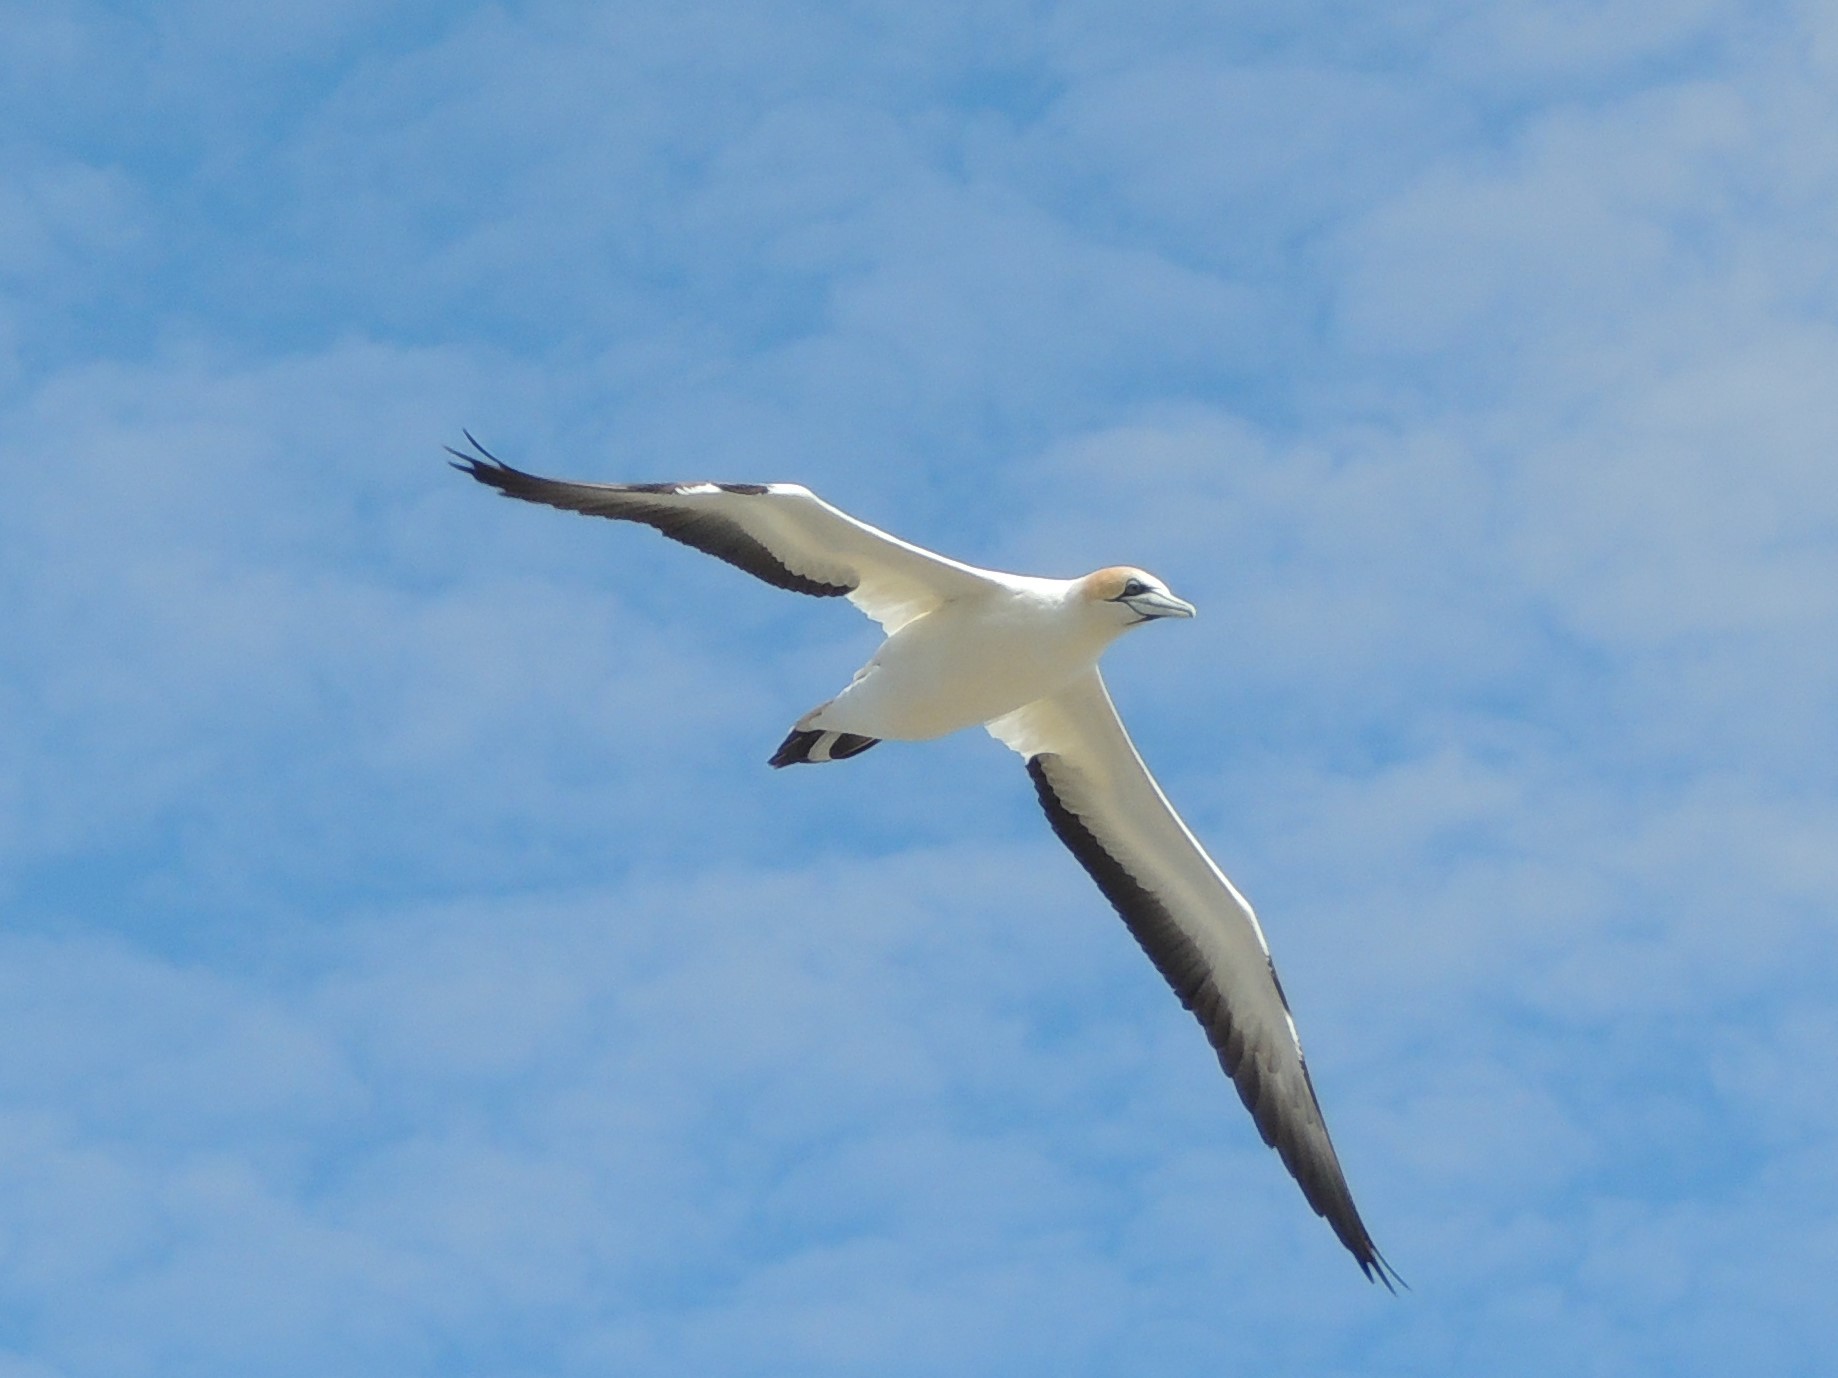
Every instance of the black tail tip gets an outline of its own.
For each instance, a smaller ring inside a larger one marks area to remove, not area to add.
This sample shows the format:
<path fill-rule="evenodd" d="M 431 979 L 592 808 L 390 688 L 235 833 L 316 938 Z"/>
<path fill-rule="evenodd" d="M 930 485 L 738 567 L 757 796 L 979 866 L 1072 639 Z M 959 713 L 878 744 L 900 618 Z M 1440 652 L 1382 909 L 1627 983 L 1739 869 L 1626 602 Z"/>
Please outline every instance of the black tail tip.
<path fill-rule="evenodd" d="M 768 764 L 776 769 L 808 761 L 809 750 L 821 733 L 814 731 L 801 731 L 794 729 L 783 741 L 769 760 Z"/>
<path fill-rule="evenodd" d="M 813 729 L 807 730 L 793 729 L 768 761 L 774 769 L 801 763 L 821 763 L 853 757 L 876 745 L 881 739 L 855 734 Z"/>

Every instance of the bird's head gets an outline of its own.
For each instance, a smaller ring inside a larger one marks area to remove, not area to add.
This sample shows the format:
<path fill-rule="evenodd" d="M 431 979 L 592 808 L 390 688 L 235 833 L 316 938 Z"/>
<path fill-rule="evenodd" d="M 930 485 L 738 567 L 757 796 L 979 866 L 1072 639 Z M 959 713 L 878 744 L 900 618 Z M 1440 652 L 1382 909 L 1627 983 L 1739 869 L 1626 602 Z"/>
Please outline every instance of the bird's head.
<path fill-rule="evenodd" d="M 1173 595 L 1161 580 L 1139 568 L 1119 566 L 1102 569 L 1084 577 L 1078 584 L 1079 594 L 1098 614 L 1114 622 L 1118 631 L 1163 618 L 1190 618 L 1196 614 L 1193 605 Z"/>

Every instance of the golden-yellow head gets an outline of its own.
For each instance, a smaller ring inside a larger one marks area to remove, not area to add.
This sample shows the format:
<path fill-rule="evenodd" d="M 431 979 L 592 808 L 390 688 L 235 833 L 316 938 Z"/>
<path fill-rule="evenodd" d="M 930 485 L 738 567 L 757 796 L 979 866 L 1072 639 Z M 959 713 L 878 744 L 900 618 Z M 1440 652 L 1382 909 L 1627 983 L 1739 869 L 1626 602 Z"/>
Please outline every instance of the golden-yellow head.
<path fill-rule="evenodd" d="M 1126 625 L 1135 625 L 1162 617 L 1191 617 L 1196 613 L 1193 605 L 1173 595 L 1162 581 L 1142 569 L 1126 566 L 1114 566 L 1101 569 L 1085 576 L 1078 583 L 1078 594 L 1092 605 L 1114 605 L 1132 618 Z"/>

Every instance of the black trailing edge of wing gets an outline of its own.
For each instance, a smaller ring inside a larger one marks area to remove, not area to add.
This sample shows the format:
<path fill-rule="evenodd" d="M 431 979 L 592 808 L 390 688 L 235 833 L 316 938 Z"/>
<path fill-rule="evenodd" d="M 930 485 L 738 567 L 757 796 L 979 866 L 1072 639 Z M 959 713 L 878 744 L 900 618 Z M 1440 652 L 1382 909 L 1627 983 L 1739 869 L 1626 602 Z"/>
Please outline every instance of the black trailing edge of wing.
<path fill-rule="evenodd" d="M 506 496 L 590 515 L 632 521 L 650 526 L 671 539 L 719 558 L 770 584 L 794 592 L 821 597 L 845 596 L 854 588 L 814 579 L 794 571 L 739 523 L 715 511 L 698 511 L 687 490 L 701 485 L 692 483 L 592 484 L 553 480 L 521 471 L 501 461 L 466 430 L 472 453 L 446 446 L 455 468 Z M 763 484 L 721 483 L 712 485 L 726 493 L 747 496 L 765 495 L 769 489 Z"/>
<path fill-rule="evenodd" d="M 1330 1145 L 1325 1156 L 1309 1149 L 1286 1121 L 1255 1057 L 1247 1057 L 1243 1032 L 1235 1027 L 1227 1003 L 1211 976 L 1207 958 L 1181 929 L 1161 898 L 1135 878 L 1060 796 L 1051 779 L 1059 758 L 1048 752 L 1028 758 L 1026 767 L 1051 828 L 1099 888 L 1183 1005 L 1196 1016 L 1266 1144 L 1274 1148 L 1315 1212 L 1324 1218 L 1367 1276 L 1394 1292 L 1403 1282 L 1378 1251 L 1360 1217 Z"/>

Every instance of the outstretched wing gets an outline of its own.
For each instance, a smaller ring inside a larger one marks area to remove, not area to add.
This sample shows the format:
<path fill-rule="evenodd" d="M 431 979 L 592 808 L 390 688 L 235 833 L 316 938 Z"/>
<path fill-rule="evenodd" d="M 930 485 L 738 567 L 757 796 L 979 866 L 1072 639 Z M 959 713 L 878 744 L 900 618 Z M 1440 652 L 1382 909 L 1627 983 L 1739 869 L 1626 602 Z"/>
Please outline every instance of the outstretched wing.
<path fill-rule="evenodd" d="M 673 539 L 718 557 L 775 586 L 815 596 L 844 596 L 891 632 L 947 601 L 986 592 L 998 586 L 990 573 L 902 541 L 835 508 L 801 485 L 703 482 L 612 484 L 559 481 L 525 473 L 500 461 L 467 432 L 471 453 L 449 448 L 457 468 L 508 496 L 586 514 L 640 522 Z"/>
<path fill-rule="evenodd" d="M 1274 1147 L 1315 1211 L 1324 1217 L 1367 1275 L 1391 1287 L 1398 1277 L 1379 1254 L 1355 1207 L 1315 1095 L 1290 1013 L 1254 912 L 1174 812 L 1134 748 L 1095 668 L 1066 689 L 988 724 L 990 733 L 1023 756 L 1052 828 L 1098 885 L 1182 1002 L 1197 1017 L 1267 1144 Z"/>

